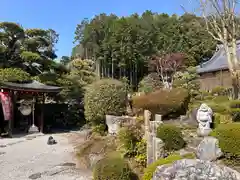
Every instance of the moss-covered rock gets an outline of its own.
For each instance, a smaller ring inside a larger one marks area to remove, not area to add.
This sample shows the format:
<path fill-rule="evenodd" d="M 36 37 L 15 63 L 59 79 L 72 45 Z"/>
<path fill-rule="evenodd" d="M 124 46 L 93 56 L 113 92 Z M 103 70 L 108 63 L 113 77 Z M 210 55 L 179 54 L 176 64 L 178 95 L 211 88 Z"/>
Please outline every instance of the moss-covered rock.
<path fill-rule="evenodd" d="M 175 154 L 171 155 L 166 158 L 163 158 L 158 160 L 151 164 L 146 168 L 145 167 L 143 178 L 143 180 L 151 180 L 155 171 L 157 167 L 163 165 L 167 164 L 171 164 L 176 161 L 182 159 L 194 159 L 195 157 L 196 156 L 192 153 L 188 153 L 190 154 L 186 154 L 183 156 L 179 156 L 181 155 Z"/>

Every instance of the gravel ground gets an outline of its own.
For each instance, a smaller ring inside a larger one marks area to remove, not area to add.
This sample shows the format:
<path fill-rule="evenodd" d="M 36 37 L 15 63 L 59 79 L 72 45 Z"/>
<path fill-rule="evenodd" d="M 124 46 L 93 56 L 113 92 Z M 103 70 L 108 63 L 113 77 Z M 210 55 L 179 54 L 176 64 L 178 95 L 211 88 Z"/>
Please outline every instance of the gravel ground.
<path fill-rule="evenodd" d="M 45 180 L 87 180 L 91 179 L 90 172 L 81 171 L 75 168 L 74 160 L 73 155 L 74 149 L 72 145 L 68 142 L 68 138 L 70 133 L 64 134 L 55 134 L 51 136 L 58 142 L 54 145 L 47 145 L 47 140 L 49 135 L 38 136 L 34 138 L 28 138 L 24 137 L 8 139 L 0 139 L 0 180 L 26 180 L 30 179 Z"/>

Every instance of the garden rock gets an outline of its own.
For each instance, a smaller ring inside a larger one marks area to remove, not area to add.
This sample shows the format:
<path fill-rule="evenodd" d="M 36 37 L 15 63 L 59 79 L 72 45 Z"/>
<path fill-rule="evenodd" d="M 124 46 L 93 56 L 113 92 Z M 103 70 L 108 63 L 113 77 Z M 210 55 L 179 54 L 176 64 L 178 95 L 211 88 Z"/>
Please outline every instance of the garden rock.
<path fill-rule="evenodd" d="M 48 138 L 47 144 L 49 145 L 53 145 L 57 143 L 55 139 L 51 136 Z"/>
<path fill-rule="evenodd" d="M 106 123 L 108 127 L 108 133 L 112 135 L 116 135 L 119 131 L 121 126 L 122 121 L 123 123 L 123 118 L 124 117 L 120 116 L 106 115 Z"/>
<path fill-rule="evenodd" d="M 183 159 L 175 162 L 171 165 L 168 165 L 158 166 L 153 176 L 153 180 L 205 180 L 240 180 L 240 173 L 228 167 L 224 166 L 219 166 L 212 162 L 196 159 Z"/>
<path fill-rule="evenodd" d="M 198 108 L 193 108 L 190 114 L 190 119 L 193 121 L 197 124 L 197 119 L 196 119 Z"/>
<path fill-rule="evenodd" d="M 210 161 L 214 161 L 218 158 L 222 156 L 222 152 L 220 148 L 219 147 L 219 142 L 216 138 L 212 137 L 205 137 L 200 143 L 198 146 L 196 154 L 198 159 Z"/>

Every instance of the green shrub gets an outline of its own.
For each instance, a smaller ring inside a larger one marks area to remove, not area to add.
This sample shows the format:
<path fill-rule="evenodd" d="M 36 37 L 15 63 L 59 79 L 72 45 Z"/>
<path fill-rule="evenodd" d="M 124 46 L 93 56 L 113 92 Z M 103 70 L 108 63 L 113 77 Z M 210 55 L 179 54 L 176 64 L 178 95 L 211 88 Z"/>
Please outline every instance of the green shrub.
<path fill-rule="evenodd" d="M 216 137 L 219 141 L 219 146 L 226 156 L 233 157 L 240 157 L 240 123 L 232 123 L 230 124 L 220 124 L 211 134 L 211 135 Z"/>
<path fill-rule="evenodd" d="M 117 80 L 111 79 L 104 79 L 97 81 L 88 86 L 84 97 L 84 106 L 85 112 L 84 110 L 86 120 L 91 123 L 95 125 L 103 123 L 104 125 L 105 121 L 105 116 L 106 114 L 113 115 L 122 115 L 125 111 L 125 105 L 126 96 L 125 87 L 123 83 Z"/>
<path fill-rule="evenodd" d="M 173 125 L 163 124 L 165 125 L 160 125 L 157 129 L 157 137 L 163 140 L 164 144 L 165 142 L 164 148 L 165 150 L 170 151 L 174 150 L 178 150 L 182 149 L 185 145 L 185 141 L 184 141 L 182 133 L 180 128 Z"/>
<path fill-rule="evenodd" d="M 200 89 L 200 94 L 203 96 L 208 96 L 212 94 L 207 91 L 201 90 Z"/>
<path fill-rule="evenodd" d="M 146 76 L 139 82 L 138 89 L 139 92 L 143 92 L 147 93 L 152 92 L 156 90 L 161 88 L 162 85 L 161 80 L 157 73 L 151 73 Z"/>
<path fill-rule="evenodd" d="M 146 167 L 147 155 L 147 144 L 145 140 L 143 138 L 142 140 L 136 143 L 136 152 L 135 159 L 137 163 L 144 167 Z"/>
<path fill-rule="evenodd" d="M 208 96 L 203 96 L 203 100 L 208 100 L 212 101 L 214 98 L 214 96 L 210 95 L 206 95 Z"/>
<path fill-rule="evenodd" d="M 195 67 L 188 67 L 185 72 L 179 72 L 175 73 L 174 78 L 173 88 L 174 87 L 180 87 L 188 90 L 188 92 L 192 95 L 198 94 L 199 93 L 199 89 L 200 85 L 198 80 L 197 80 L 199 75 L 197 74 L 196 69 Z"/>
<path fill-rule="evenodd" d="M 104 124 L 101 124 L 93 126 L 93 130 L 92 131 L 99 134 L 103 136 L 104 134 L 105 136 L 106 125 Z"/>
<path fill-rule="evenodd" d="M 153 114 L 160 114 L 163 116 L 171 116 L 175 117 L 185 113 L 185 112 L 187 108 L 187 104 L 189 99 L 189 95 L 187 91 L 187 90 L 176 88 L 177 89 L 167 90 L 159 90 L 151 93 L 133 97 L 133 105 L 136 109 L 140 109 L 144 110 L 145 109 L 149 110 Z"/>
<path fill-rule="evenodd" d="M 132 178 L 132 172 L 127 161 L 126 161 L 120 157 L 109 156 L 100 160 L 96 165 L 94 169 L 93 176 L 94 180 L 131 180 Z"/>
<path fill-rule="evenodd" d="M 3 68 L 5 69 L 0 69 L 0 79 L 1 83 L 3 81 L 24 81 L 31 80 L 30 74 L 26 72 L 21 69 L 17 68 Z"/>
<path fill-rule="evenodd" d="M 195 158 L 194 154 L 190 153 L 188 154 L 183 155 L 185 156 L 175 155 L 171 155 L 166 158 L 163 158 L 158 160 L 151 164 L 146 168 L 145 167 L 143 178 L 143 180 L 151 180 L 155 171 L 157 167 L 163 165 L 167 164 L 171 164 L 178 160 L 185 159 L 183 158 L 189 159 L 193 159 Z"/>
<path fill-rule="evenodd" d="M 213 99 L 214 102 L 217 103 L 222 103 L 230 101 L 228 100 L 230 99 L 226 96 L 215 96 Z"/>
<path fill-rule="evenodd" d="M 240 120 L 240 100 L 233 100 L 231 101 L 229 107 L 230 105 L 230 113 L 232 117 L 232 120 L 235 122 L 239 122 Z"/>
<path fill-rule="evenodd" d="M 220 103 L 210 102 L 208 103 L 207 103 L 209 107 L 212 107 L 210 108 L 214 111 L 212 112 L 223 114 L 229 114 L 229 109 L 228 104 L 224 103 Z"/>
<path fill-rule="evenodd" d="M 235 122 L 240 122 L 240 108 L 232 108 L 231 110 L 230 108 L 230 113 L 232 117 L 232 120 Z"/>
<path fill-rule="evenodd" d="M 134 125 L 128 125 L 128 126 L 121 128 L 118 134 L 118 138 L 122 153 L 125 155 L 123 156 L 131 157 L 135 156 L 137 154 L 136 149 L 136 147 L 137 143 L 141 141 L 143 134 L 142 130 L 141 132 L 141 127 Z"/>
<path fill-rule="evenodd" d="M 220 87 L 216 87 L 211 90 L 211 94 L 214 95 L 219 95 L 219 96 L 227 94 L 226 93 L 226 89 L 224 87 L 218 86 Z"/>
<path fill-rule="evenodd" d="M 232 119 L 231 115 L 226 114 L 214 113 L 213 123 L 213 127 L 215 128 L 220 124 L 227 124 L 232 123 Z"/>
<path fill-rule="evenodd" d="M 230 102 L 230 106 L 229 104 L 230 108 L 240 108 L 240 100 L 233 100 L 231 101 Z"/>

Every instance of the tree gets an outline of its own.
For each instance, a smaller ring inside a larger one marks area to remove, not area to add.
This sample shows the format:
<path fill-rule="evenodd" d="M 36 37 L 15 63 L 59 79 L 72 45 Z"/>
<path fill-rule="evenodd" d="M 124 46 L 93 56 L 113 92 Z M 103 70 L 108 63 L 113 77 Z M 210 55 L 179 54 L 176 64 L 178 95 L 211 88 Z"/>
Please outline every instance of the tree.
<path fill-rule="evenodd" d="M 71 61 L 70 57 L 66 56 L 62 56 L 60 62 L 61 64 L 66 65 Z"/>
<path fill-rule="evenodd" d="M 184 66 L 184 58 L 185 58 L 184 54 L 180 53 L 170 53 L 172 54 L 161 55 L 161 54 L 157 56 L 153 56 L 149 62 L 149 67 L 151 71 L 157 72 L 164 86 L 164 88 L 168 89 L 170 88 L 171 90 L 174 79 L 174 76 L 177 71 L 181 70 Z"/>
<path fill-rule="evenodd" d="M 84 86 L 85 86 L 92 83 L 94 81 L 95 77 L 95 75 L 93 67 L 93 62 L 94 61 L 85 59 L 86 60 L 79 59 L 75 59 L 70 62 L 69 61 L 68 67 L 70 71 L 69 76 L 70 79 L 73 79 L 78 82 L 79 85 Z"/>
<path fill-rule="evenodd" d="M 31 79 L 30 74 L 29 74 L 26 72 L 20 69 L 16 68 L 1 68 L 0 71 L 0 82 L 9 81 L 24 81 L 29 80 Z"/>
<path fill-rule="evenodd" d="M 210 35 L 218 42 L 222 44 L 222 47 L 225 51 L 227 59 L 230 72 L 232 77 L 232 81 L 234 93 L 234 98 L 238 98 L 239 94 L 240 82 L 239 83 L 240 77 L 240 63 L 239 59 L 237 55 L 237 40 L 239 37 L 239 19 L 236 14 L 238 1 L 234 0 L 198 0 L 201 13 L 205 21 L 207 30 Z"/>
<path fill-rule="evenodd" d="M 78 43 L 73 50 L 73 55 L 83 56 L 83 59 L 92 59 L 95 65 L 97 74 L 102 78 L 109 77 L 120 79 L 123 77 L 127 77 L 132 86 L 137 87 L 138 82 L 148 73 L 148 61 L 151 56 L 159 52 L 164 52 L 164 54 L 180 52 L 185 54 L 185 62 L 186 66 L 195 66 L 204 59 L 209 59 L 212 55 L 215 49 L 215 43 L 212 38 L 203 27 L 205 26 L 203 18 L 188 14 L 181 16 L 174 15 L 170 16 L 166 14 L 158 14 L 150 11 L 146 11 L 142 15 L 136 14 L 136 13 L 126 17 L 118 17 L 115 15 L 100 14 L 89 20 L 85 19 L 77 26 L 75 33 L 75 42 Z"/>
<path fill-rule="evenodd" d="M 174 82 L 173 86 L 176 87 L 180 87 L 188 90 L 189 94 L 189 95 L 193 96 L 197 94 L 199 91 L 200 87 L 199 80 L 198 82 L 199 75 L 197 74 L 196 67 L 188 67 L 185 71 L 181 71 L 177 72 L 174 76 Z"/>
<path fill-rule="evenodd" d="M 71 55 L 72 58 L 82 58 L 82 59 L 86 58 L 87 60 L 88 56 L 85 49 L 84 48 L 80 43 L 79 45 L 77 45 L 74 47 L 73 47 Z"/>
<path fill-rule="evenodd" d="M 0 59 L 1 67 L 10 67 L 11 65 L 15 65 L 20 57 L 21 46 L 23 41 L 24 41 L 25 36 L 24 29 L 18 24 L 10 22 L 1 22 L 0 25 L 0 52 L 1 54 Z"/>
<path fill-rule="evenodd" d="M 10 68 L 8 67 L 16 68 L 20 68 L 25 71 L 34 76 L 38 75 L 45 71 L 49 71 L 55 67 L 55 65 L 52 60 L 57 57 L 55 53 L 55 45 L 58 40 L 58 35 L 55 31 L 51 29 L 47 30 L 39 29 L 25 29 L 19 25 L 15 23 L 11 22 L 0 22 L 0 64 L 2 68 Z"/>

